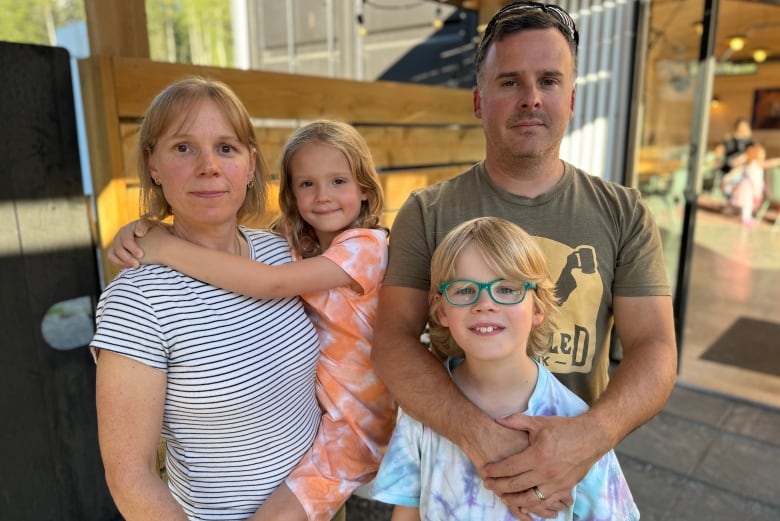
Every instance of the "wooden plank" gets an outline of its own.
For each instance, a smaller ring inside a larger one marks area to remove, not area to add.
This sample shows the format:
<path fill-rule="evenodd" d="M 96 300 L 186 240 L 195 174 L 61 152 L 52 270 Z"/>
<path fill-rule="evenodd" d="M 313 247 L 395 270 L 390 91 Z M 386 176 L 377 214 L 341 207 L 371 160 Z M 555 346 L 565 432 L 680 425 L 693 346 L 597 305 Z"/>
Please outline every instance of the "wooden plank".
<path fill-rule="evenodd" d="M 462 127 L 368 127 L 357 125 L 358 129 L 367 141 L 378 169 L 413 167 L 422 167 L 436 165 L 473 163 L 484 157 L 484 136 L 482 128 L 478 126 Z"/>
<path fill-rule="evenodd" d="M 84 5 L 87 22 L 91 56 L 131 56 L 145 58 L 150 57 L 148 38 L 147 21 L 144 0 L 84 0 Z"/>
<path fill-rule="evenodd" d="M 387 82 L 366 82 L 263 71 L 254 71 L 158 62 L 138 58 L 114 57 L 113 70 L 117 101 L 117 110 L 121 118 L 141 118 L 154 96 L 171 82 L 189 75 L 200 75 L 214 78 L 229 84 L 245 104 L 252 115 L 259 118 L 306 120 L 325 118 L 337 119 L 354 123 L 468 125 L 479 124 L 472 112 L 472 90 Z"/>
<path fill-rule="evenodd" d="M 123 178 L 125 170 L 125 158 L 122 148 L 122 142 L 116 109 L 116 101 L 111 74 L 110 59 L 105 57 L 93 57 L 79 61 L 79 68 L 86 126 L 88 138 L 93 187 L 96 202 L 98 219 L 97 227 L 99 246 L 104 249 L 110 243 L 119 227 L 136 215 L 138 211 L 128 214 L 127 188 Z M 103 257 L 103 267 L 107 275 L 116 273 L 116 269 Z"/>
<path fill-rule="evenodd" d="M 460 168 L 464 165 L 475 163 L 484 157 L 484 140 L 481 127 L 391 127 L 361 126 L 355 127 L 367 141 L 376 165 L 379 171 L 394 169 L 422 168 L 452 164 Z M 256 127 L 256 132 L 260 150 L 272 174 L 278 176 L 281 150 L 288 137 L 296 129 L 292 127 Z M 137 178 L 136 163 L 138 123 L 123 123 L 121 127 L 125 176 L 128 180 Z"/>

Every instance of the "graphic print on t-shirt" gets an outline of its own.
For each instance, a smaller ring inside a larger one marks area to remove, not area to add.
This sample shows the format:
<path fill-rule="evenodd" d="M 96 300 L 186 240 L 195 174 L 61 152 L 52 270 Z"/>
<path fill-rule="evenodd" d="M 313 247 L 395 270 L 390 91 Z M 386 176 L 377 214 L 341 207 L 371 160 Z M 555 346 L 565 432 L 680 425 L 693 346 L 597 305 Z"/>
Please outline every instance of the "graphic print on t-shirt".
<path fill-rule="evenodd" d="M 556 284 L 556 296 L 559 302 L 560 310 L 556 318 L 556 326 L 551 344 L 550 352 L 542 356 L 542 361 L 553 373 L 590 373 L 596 349 L 597 333 L 596 324 L 603 293 L 603 285 L 599 271 L 597 257 L 593 247 L 589 245 L 580 245 L 573 247 L 545 238 L 535 237 L 544 252 L 551 275 Z"/>

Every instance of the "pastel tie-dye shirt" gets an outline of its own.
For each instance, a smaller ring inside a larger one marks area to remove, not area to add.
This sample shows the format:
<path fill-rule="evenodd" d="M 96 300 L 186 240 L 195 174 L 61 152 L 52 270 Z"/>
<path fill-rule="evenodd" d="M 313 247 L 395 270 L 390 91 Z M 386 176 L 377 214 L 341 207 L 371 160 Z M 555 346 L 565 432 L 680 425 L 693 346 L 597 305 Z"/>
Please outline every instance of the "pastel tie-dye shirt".
<path fill-rule="evenodd" d="M 385 456 L 375 480 L 366 488 L 366 495 L 382 502 L 410 507 L 419 507 L 421 520 L 480 520 L 516 520 L 495 493 L 484 488 L 481 479 L 468 458 L 457 446 L 428 427 L 411 418 L 402 411 Z M 614 452 L 610 451 L 595 464 L 573 491 L 574 504 L 569 509 L 559 513 L 557 520 L 609 521 L 639 520 L 639 513 Z M 578 397 L 559 382 L 546 368 L 539 366 L 537 384 L 524 414 L 535 416 L 575 416 L 587 410 L 587 405 Z M 450 358 L 447 362 L 450 371 L 463 360 Z"/>
<path fill-rule="evenodd" d="M 323 414 L 320 427 L 311 449 L 285 482 L 305 509 L 310 521 L 329 521 L 355 488 L 369 481 L 375 475 L 394 427 L 396 412 L 395 402 L 372 368 L 370 354 L 380 286 L 387 266 L 387 239 L 385 231 L 373 229 L 351 229 L 340 233 L 322 255 L 340 266 L 363 290 L 358 291 L 346 286 L 302 296 L 319 336 L 320 352 L 316 374 L 316 392 Z"/>

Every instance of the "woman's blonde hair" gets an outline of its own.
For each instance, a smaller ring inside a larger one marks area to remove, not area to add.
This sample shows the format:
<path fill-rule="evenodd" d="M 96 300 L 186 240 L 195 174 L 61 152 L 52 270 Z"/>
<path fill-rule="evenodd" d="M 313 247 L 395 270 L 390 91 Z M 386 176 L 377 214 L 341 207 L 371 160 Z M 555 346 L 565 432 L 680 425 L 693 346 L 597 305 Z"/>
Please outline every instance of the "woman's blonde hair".
<path fill-rule="evenodd" d="M 355 221 L 346 228 L 380 228 L 380 218 L 383 207 L 383 192 L 368 145 L 358 131 L 350 124 L 329 120 L 319 120 L 310 123 L 296 130 L 287 141 L 282 151 L 279 201 L 281 216 L 271 225 L 271 229 L 286 236 L 294 251 L 304 257 L 311 257 L 322 253 L 315 231 L 300 215 L 293 188 L 291 163 L 294 156 L 303 146 L 313 143 L 321 144 L 335 148 L 343 153 L 358 185 L 367 195 L 367 200 L 362 201 L 360 213 Z"/>
<path fill-rule="evenodd" d="M 154 150 L 160 137 L 175 124 L 182 126 L 186 124 L 194 107 L 204 99 L 210 99 L 221 109 L 231 124 L 239 141 L 251 152 L 255 150 L 257 154 L 252 180 L 247 187 L 246 198 L 236 214 L 240 222 L 245 217 L 256 217 L 264 212 L 267 193 L 268 171 L 258 147 L 255 132 L 249 115 L 243 104 L 232 90 L 222 82 L 200 77 L 189 77 L 170 84 L 154 98 L 141 124 L 137 154 L 137 164 L 140 177 L 140 195 L 141 215 L 146 218 L 161 220 L 173 214 L 173 210 L 164 195 L 162 187 L 154 183 L 148 161 L 149 157 Z"/>
<path fill-rule="evenodd" d="M 526 298 L 532 298 L 535 306 L 545 316 L 541 323 L 532 327 L 527 344 L 527 355 L 538 358 L 546 352 L 550 345 L 554 314 L 558 309 L 554 283 L 550 275 L 543 253 L 532 237 L 520 227 L 506 220 L 495 217 L 481 217 L 464 222 L 449 232 L 435 250 L 431 262 L 431 285 L 429 294 L 430 314 L 430 333 L 431 349 L 440 356 L 463 356 L 463 352 L 451 336 L 450 330 L 439 322 L 439 314 L 444 301 L 438 290 L 440 284 L 456 278 L 455 266 L 460 253 L 469 245 L 474 245 L 490 268 L 503 279 L 521 282 L 536 282 L 536 289 L 527 291 Z"/>

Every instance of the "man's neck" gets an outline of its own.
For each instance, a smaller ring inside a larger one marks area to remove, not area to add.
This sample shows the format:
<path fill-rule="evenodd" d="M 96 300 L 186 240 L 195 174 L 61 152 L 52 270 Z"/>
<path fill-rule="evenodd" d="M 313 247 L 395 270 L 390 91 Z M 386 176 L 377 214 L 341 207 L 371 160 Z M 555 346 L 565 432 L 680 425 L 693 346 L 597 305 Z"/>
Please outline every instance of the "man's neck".
<path fill-rule="evenodd" d="M 557 157 L 552 159 L 539 159 L 533 158 L 510 161 L 497 161 L 490 158 L 486 159 L 485 164 L 487 174 L 494 183 L 505 191 L 517 195 L 532 198 L 537 197 L 551 190 L 563 177 L 564 169 L 564 162 Z"/>

